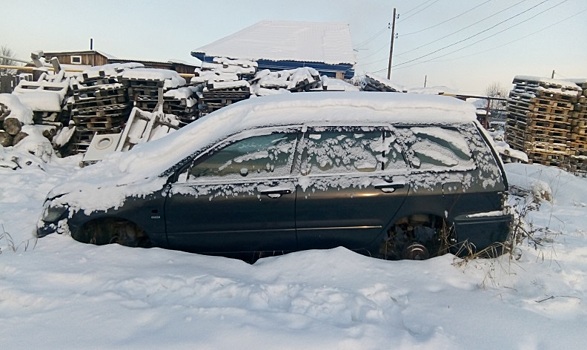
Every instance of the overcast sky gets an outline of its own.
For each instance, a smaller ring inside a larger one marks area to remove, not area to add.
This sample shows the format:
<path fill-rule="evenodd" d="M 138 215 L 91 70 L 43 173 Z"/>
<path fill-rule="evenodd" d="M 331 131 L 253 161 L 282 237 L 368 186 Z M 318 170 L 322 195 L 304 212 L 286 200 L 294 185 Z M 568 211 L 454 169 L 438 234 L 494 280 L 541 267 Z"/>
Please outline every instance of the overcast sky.
<path fill-rule="evenodd" d="M 71 0 L 4 0 L 2 6 L 2 19 L 0 23 L 0 44 L 13 50 L 17 58 L 29 59 L 32 51 L 69 51 L 89 49 L 90 38 L 94 38 L 94 48 L 116 57 L 155 60 L 179 59 L 190 62 L 197 62 L 190 55 L 191 51 L 233 33 L 262 20 L 284 20 L 322 22 L 343 22 L 349 24 L 357 59 L 356 73 L 370 72 L 386 77 L 391 31 L 388 27 L 395 7 L 398 14 L 391 80 L 395 83 L 410 88 L 422 87 L 445 86 L 463 93 L 483 93 L 490 84 L 499 83 L 508 90 L 515 75 L 551 76 L 554 69 L 556 79 L 587 78 L 587 0 L 303 0 L 289 1 L 267 0 L 173 0 L 159 1 L 137 0 L 107 0 L 93 1 Z"/>

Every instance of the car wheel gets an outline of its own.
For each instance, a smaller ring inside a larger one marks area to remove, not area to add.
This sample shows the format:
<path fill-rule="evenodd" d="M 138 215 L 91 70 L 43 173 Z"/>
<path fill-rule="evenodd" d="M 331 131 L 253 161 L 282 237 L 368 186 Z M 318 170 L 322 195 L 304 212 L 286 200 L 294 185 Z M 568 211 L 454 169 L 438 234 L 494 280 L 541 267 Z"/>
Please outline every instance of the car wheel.
<path fill-rule="evenodd" d="M 451 226 L 447 224 L 443 218 L 431 215 L 421 214 L 402 218 L 395 223 L 389 230 L 379 249 L 380 256 L 384 259 L 393 260 L 405 259 L 416 260 L 423 260 L 432 257 L 442 255 L 448 252 L 450 247 L 454 242 L 454 231 Z"/>
<path fill-rule="evenodd" d="M 145 232 L 137 225 L 129 221 L 117 219 L 103 219 L 92 221 L 84 225 L 82 229 L 72 237 L 81 242 L 102 245 L 113 243 L 117 243 L 121 245 L 132 247 L 150 247 L 151 243 Z"/>

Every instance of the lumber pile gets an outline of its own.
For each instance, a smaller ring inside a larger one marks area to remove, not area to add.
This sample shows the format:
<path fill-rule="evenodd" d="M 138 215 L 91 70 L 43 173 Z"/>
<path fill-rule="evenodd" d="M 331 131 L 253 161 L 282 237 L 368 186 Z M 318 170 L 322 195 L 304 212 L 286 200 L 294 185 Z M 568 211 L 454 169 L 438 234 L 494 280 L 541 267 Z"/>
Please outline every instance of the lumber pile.
<path fill-rule="evenodd" d="M 251 89 L 248 80 L 254 76 L 257 66 L 256 62 L 245 60 L 234 60 L 226 58 L 214 58 L 214 62 L 211 63 L 203 62 L 202 67 L 195 70 L 195 75 L 190 82 L 195 88 L 198 100 L 198 110 L 199 116 L 203 116 L 228 105 L 242 100 L 247 99 L 251 96 Z"/>
<path fill-rule="evenodd" d="M 190 123 L 199 117 L 198 109 L 197 90 L 194 86 L 187 86 L 185 87 L 181 87 L 177 89 L 173 89 L 165 92 L 163 96 L 163 112 L 166 114 L 172 114 L 178 117 L 182 127 L 183 126 Z"/>
<path fill-rule="evenodd" d="M 372 74 L 366 73 L 364 77 L 359 81 L 360 86 L 363 91 L 370 91 L 391 92 L 402 92 L 402 88 L 396 85 L 389 80 Z"/>
<path fill-rule="evenodd" d="M 103 71 L 94 71 L 84 73 L 79 80 L 72 84 L 73 97 L 69 101 L 69 108 L 72 120 L 75 126 L 75 130 L 66 150 L 65 154 L 75 154 L 85 152 L 89 146 L 94 135 L 117 132 L 121 132 L 130 113 L 131 105 L 127 91 L 127 86 L 116 76 L 108 75 Z"/>
<path fill-rule="evenodd" d="M 7 147 L 15 145 L 27 135 L 22 132 L 22 126 L 21 122 L 17 118 L 10 116 L 10 110 L 6 104 L 0 103 L 0 146 Z"/>
<path fill-rule="evenodd" d="M 570 118 L 571 126 L 571 132 L 570 136 L 571 140 L 569 143 L 570 151 L 570 171 L 586 175 L 587 173 L 587 80 L 575 81 L 575 83 L 582 89 L 582 93 L 578 100 L 578 104 L 575 105 L 575 111 Z"/>
<path fill-rule="evenodd" d="M 514 88 L 510 93 L 508 99 L 506 131 L 506 142 L 514 149 L 525 152 L 528 156 L 530 162 L 556 166 L 578 173 L 587 172 L 586 152 L 587 146 L 585 102 L 587 91 L 587 84 L 579 85 L 575 82 L 524 76 L 516 76 L 513 81 Z"/>

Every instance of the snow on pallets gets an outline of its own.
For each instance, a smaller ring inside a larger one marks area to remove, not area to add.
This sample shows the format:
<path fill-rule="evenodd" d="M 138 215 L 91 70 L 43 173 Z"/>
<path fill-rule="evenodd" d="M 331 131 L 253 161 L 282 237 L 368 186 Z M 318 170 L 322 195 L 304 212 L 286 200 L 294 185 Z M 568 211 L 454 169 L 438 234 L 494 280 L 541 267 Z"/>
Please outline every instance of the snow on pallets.
<path fill-rule="evenodd" d="M 249 83 L 247 81 L 239 80 L 238 81 L 218 82 L 209 82 L 202 86 L 201 84 L 198 93 L 199 100 L 198 107 L 200 115 L 204 115 L 236 102 L 247 99 L 251 96 Z"/>
<path fill-rule="evenodd" d="M 583 172 L 587 171 L 586 161 L 587 157 L 587 124 L 585 104 L 587 89 L 583 85 L 568 81 L 522 76 L 514 77 L 514 89 L 509 93 L 506 140 L 513 148 L 527 153 L 530 161 L 547 165 L 555 165 L 576 172 Z"/>
<path fill-rule="evenodd" d="M 130 76 L 123 76 L 123 81 L 128 87 L 128 94 L 130 99 L 134 102 L 134 106 L 144 111 L 154 111 L 160 103 L 163 105 L 163 112 L 169 114 L 174 114 L 185 124 L 197 119 L 197 111 L 195 107 L 194 91 L 189 87 L 185 87 L 185 80 L 179 76 L 175 77 L 157 70 L 153 70 L 154 71 L 142 78 L 136 75 Z"/>
<path fill-rule="evenodd" d="M 127 92 L 127 85 L 118 81 L 117 77 L 107 76 L 102 70 L 90 75 L 85 72 L 78 83 L 72 85 L 73 97 L 70 101 L 71 117 L 76 126 L 76 131 L 70 143 L 70 153 L 81 153 L 86 151 L 90 144 L 95 133 L 102 134 L 122 131 L 131 107 Z"/>

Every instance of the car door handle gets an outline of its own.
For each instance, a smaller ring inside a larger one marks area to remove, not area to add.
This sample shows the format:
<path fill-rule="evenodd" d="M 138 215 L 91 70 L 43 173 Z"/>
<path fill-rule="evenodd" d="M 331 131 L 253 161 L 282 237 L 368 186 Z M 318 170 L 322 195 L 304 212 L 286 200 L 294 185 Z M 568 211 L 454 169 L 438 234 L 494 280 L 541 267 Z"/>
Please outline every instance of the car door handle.
<path fill-rule="evenodd" d="M 374 184 L 375 189 L 380 189 L 382 192 L 391 193 L 398 189 L 404 188 L 406 185 L 405 183 L 395 182 L 384 182 L 382 183 Z"/>
<path fill-rule="evenodd" d="M 288 188 L 270 188 L 266 189 L 263 189 L 259 191 L 261 194 L 266 195 L 271 198 L 278 198 L 282 196 L 283 195 L 291 194 L 292 190 Z"/>

